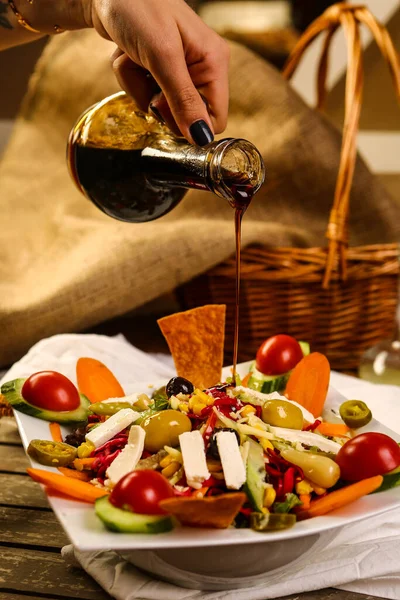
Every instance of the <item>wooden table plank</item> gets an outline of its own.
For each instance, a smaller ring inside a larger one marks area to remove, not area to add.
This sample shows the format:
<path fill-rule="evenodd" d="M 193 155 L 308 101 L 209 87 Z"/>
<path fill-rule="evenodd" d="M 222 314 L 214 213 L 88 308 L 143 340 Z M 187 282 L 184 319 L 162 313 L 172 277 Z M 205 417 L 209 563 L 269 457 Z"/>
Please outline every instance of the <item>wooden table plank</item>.
<path fill-rule="evenodd" d="M 43 600 L 43 596 L 31 595 L 25 595 L 16 594 L 12 592 L 0 592 L 0 600 Z M 46 600 L 58 600 L 58 599 L 46 596 Z"/>
<path fill-rule="evenodd" d="M 69 542 L 67 537 L 53 512 L 4 507 L 0 507 L 0 544 L 5 543 L 9 545 L 14 544 L 27 545 L 43 547 L 60 548 Z"/>
<path fill-rule="evenodd" d="M 19 506 L 23 507 L 44 508 L 50 508 L 46 497 L 40 486 L 27 476 L 16 474 L 0 474 L 0 505 Z"/>
<path fill-rule="evenodd" d="M 40 597 L 41 594 L 52 595 L 70 599 L 75 598 L 89 600 L 110 600 L 110 598 L 93 579 L 80 569 L 68 567 L 60 554 L 33 550 L 7 548 L 1 547 L 0 574 L 0 591 L 30 593 Z"/>
<path fill-rule="evenodd" d="M 0 445 L 0 471 L 4 472 L 26 474 L 26 469 L 30 464 L 24 450 L 22 446 Z"/>
<path fill-rule="evenodd" d="M 21 441 L 15 419 L 11 417 L 4 417 L 0 419 L 0 444 L 8 444 L 21 445 Z"/>

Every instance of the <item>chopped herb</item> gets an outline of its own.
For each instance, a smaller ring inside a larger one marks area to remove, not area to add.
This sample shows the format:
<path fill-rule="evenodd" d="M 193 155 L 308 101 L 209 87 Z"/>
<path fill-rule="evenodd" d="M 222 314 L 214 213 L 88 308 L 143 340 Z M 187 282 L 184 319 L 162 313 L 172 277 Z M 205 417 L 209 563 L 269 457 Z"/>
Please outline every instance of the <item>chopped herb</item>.
<path fill-rule="evenodd" d="M 153 405 L 152 403 L 152 408 L 157 411 L 161 411 L 170 408 L 170 403 L 168 398 L 166 394 L 165 387 L 162 387 L 155 391 L 153 395 L 152 394 Z"/>
<path fill-rule="evenodd" d="M 302 505 L 302 503 L 297 495 L 293 493 L 286 493 L 284 502 L 275 502 L 273 506 L 273 513 L 289 513 L 293 508 L 297 506 Z"/>

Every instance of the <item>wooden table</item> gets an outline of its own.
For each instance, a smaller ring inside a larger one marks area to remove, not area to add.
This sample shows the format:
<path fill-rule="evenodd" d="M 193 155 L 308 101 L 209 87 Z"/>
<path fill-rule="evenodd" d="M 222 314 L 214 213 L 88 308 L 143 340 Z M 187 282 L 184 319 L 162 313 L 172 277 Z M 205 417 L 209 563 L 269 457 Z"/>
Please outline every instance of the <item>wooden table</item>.
<path fill-rule="evenodd" d="M 23 449 L 14 418 L 2 418 L 0 422 L 0 600 L 69 600 L 73 598 L 84 600 L 106 600 L 111 598 L 84 571 L 66 566 L 59 552 L 63 545 L 68 544 L 68 540 L 52 511 L 40 486 L 31 480 L 25 472 L 28 462 Z M 279 600 L 377 600 L 379 598 L 331 589 L 299 594 Z M 129 328 L 119 328 L 138 346 L 147 351 L 162 351 L 166 349 L 163 340 L 157 338 L 157 330 L 141 318 L 141 329 L 153 332 L 151 345 L 148 344 L 148 336 L 138 337 L 138 328 L 132 327 L 136 335 L 129 335 Z M 116 334 L 114 326 L 95 332 L 110 334 Z"/>

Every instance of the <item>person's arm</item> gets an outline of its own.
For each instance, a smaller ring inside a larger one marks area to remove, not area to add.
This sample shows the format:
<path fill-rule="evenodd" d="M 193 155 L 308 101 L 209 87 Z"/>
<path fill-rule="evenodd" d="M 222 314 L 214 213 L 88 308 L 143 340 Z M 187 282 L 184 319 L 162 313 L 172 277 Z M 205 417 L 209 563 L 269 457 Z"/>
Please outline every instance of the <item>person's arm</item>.
<path fill-rule="evenodd" d="M 190 141 L 202 145 L 212 140 L 214 133 L 221 133 L 226 125 L 228 109 L 228 71 L 229 53 L 227 44 L 199 18 L 183 0 L 32 0 L 10 0 L 28 25 L 42 33 L 29 32 L 18 20 L 8 0 L 0 0 L 0 49 L 29 42 L 46 34 L 55 33 L 56 29 L 70 30 L 92 27 L 102 36 L 115 42 L 118 48 L 112 59 L 114 71 L 122 88 L 133 96 L 140 108 L 147 111 L 149 107 L 166 121 L 172 130 L 179 131 Z"/>

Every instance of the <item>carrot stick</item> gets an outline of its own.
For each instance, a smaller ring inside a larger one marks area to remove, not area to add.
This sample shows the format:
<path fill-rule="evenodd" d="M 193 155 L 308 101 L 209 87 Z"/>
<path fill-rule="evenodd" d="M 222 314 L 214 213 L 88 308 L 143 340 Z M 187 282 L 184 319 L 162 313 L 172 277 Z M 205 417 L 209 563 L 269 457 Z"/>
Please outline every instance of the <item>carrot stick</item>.
<path fill-rule="evenodd" d="M 108 493 L 106 490 L 98 488 L 89 483 L 75 479 L 70 478 L 60 474 L 39 469 L 28 468 L 27 472 L 33 480 L 44 485 L 57 492 L 84 502 L 94 503 L 96 499 L 102 497 Z"/>
<path fill-rule="evenodd" d="M 290 376 L 286 387 L 285 394 L 289 399 L 297 402 L 312 413 L 316 418 L 321 415 L 328 391 L 330 375 L 330 366 L 327 358 L 320 353 L 314 352 L 303 358 L 296 366 L 293 370 Z"/>
<path fill-rule="evenodd" d="M 251 377 L 251 373 L 248 373 L 242 380 L 242 386 L 247 387 L 248 384 Z"/>
<path fill-rule="evenodd" d="M 90 470 L 95 460 L 95 457 L 91 457 L 87 458 L 77 458 L 73 461 L 73 465 L 76 470 L 79 471 L 86 470 Z"/>
<path fill-rule="evenodd" d="M 61 442 L 63 441 L 62 436 L 61 429 L 59 424 L 55 422 L 51 422 L 49 425 L 50 433 L 53 441 L 56 442 Z"/>
<path fill-rule="evenodd" d="M 78 387 L 79 391 L 87 397 L 91 403 L 95 403 L 100 402 L 109 398 L 118 397 L 123 397 L 125 394 L 123 389 L 111 371 L 104 364 L 97 360 L 92 358 L 81 358 L 77 360 L 76 370 Z"/>
<path fill-rule="evenodd" d="M 58 467 L 58 471 L 60 471 L 64 476 L 83 481 L 89 482 L 91 478 L 89 474 L 82 471 L 79 471 L 72 469 L 64 467 Z"/>
<path fill-rule="evenodd" d="M 341 423 L 332 424 L 334 423 L 321 422 L 315 430 L 323 435 L 334 437 L 337 436 L 346 436 L 351 429 L 346 425 Z"/>
<path fill-rule="evenodd" d="M 379 488 L 383 481 L 383 477 L 379 475 L 359 481 L 346 487 L 331 492 L 322 497 L 312 501 L 308 510 L 301 507 L 297 515 L 297 520 L 302 520 L 318 516 L 321 516 L 355 501 Z"/>
<path fill-rule="evenodd" d="M 302 503 L 302 505 L 300 508 L 301 511 L 308 510 L 310 507 L 311 499 L 311 495 L 309 494 L 301 494 L 300 493 L 299 498 Z"/>

